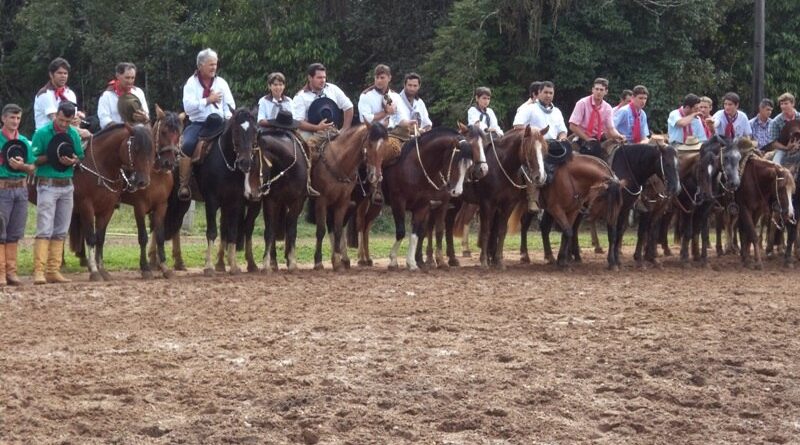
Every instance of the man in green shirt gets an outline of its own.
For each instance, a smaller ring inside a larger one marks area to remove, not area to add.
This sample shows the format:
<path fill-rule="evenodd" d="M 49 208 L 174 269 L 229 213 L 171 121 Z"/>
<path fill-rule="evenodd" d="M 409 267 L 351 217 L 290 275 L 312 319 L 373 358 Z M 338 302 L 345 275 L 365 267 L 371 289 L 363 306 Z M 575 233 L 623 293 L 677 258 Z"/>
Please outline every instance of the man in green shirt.
<path fill-rule="evenodd" d="M 70 124 L 76 113 L 75 104 L 65 101 L 60 103 L 54 120 L 37 130 L 33 136 L 32 147 L 33 153 L 36 158 L 37 222 L 34 249 L 34 284 L 70 282 L 58 272 L 61 265 L 64 242 L 70 224 L 73 207 L 73 188 L 72 179 L 75 166 L 84 155 L 77 130 Z M 52 150 L 50 143 L 57 136 L 67 141 L 61 144 L 71 144 L 74 154 L 67 156 L 58 151 L 57 160 L 48 161 L 48 150 Z"/>
<path fill-rule="evenodd" d="M 18 131 L 22 116 L 22 108 L 15 104 L 8 104 L 3 107 L 1 116 L 2 126 L 0 133 L 0 187 L 0 260 L 0 285 L 18 285 L 22 284 L 17 275 L 17 253 L 18 241 L 23 237 L 27 219 L 28 193 L 26 183 L 27 174 L 34 172 L 33 159 L 30 141 Z"/>

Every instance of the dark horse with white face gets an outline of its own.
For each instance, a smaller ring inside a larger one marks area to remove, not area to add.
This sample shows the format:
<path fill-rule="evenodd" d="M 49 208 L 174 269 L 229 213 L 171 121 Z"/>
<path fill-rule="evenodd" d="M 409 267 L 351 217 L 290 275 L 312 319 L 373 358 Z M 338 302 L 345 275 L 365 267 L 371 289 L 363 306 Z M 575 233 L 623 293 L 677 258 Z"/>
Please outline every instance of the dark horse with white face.
<path fill-rule="evenodd" d="M 225 124 L 225 128 L 219 139 L 212 144 L 205 159 L 193 166 L 193 174 L 205 205 L 207 247 L 205 260 L 204 273 L 209 276 L 213 276 L 215 272 L 213 261 L 214 245 L 218 234 L 216 218 L 217 211 L 221 210 L 220 226 L 222 247 L 228 259 L 231 274 L 238 274 L 240 271 L 236 262 L 235 250 L 238 232 L 245 205 L 244 186 L 245 174 L 251 170 L 253 150 L 256 139 L 256 117 L 248 108 L 238 108 Z M 170 202 L 167 214 L 167 239 L 178 237 L 182 219 L 189 207 L 189 203 L 177 199 L 177 186 L 170 197 Z"/>

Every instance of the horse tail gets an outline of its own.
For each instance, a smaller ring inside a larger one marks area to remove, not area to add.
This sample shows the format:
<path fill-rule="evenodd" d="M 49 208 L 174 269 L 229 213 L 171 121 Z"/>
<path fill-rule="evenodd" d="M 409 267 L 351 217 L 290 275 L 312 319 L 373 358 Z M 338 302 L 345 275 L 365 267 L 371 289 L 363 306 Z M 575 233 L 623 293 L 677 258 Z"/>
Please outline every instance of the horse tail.
<path fill-rule="evenodd" d="M 527 209 L 527 204 L 523 201 L 519 201 L 514 208 L 510 216 L 508 221 L 507 234 L 515 234 L 520 233 L 521 227 L 521 219 L 523 215 Z"/>
<path fill-rule="evenodd" d="M 353 248 L 358 248 L 358 238 L 357 215 L 359 206 L 358 205 L 350 212 L 346 222 L 346 231 L 347 241 L 348 247 Z"/>
<path fill-rule="evenodd" d="M 620 210 L 622 206 L 622 188 L 620 182 L 615 179 L 609 179 L 607 187 L 607 216 L 606 214 L 607 223 L 616 227 L 618 221 Z"/>
<path fill-rule="evenodd" d="M 316 211 L 315 206 L 316 198 L 309 197 L 307 204 L 307 208 L 305 217 L 307 223 L 312 224 L 316 224 Z"/>
<path fill-rule="evenodd" d="M 83 233 L 81 225 L 81 221 L 79 213 L 73 213 L 71 221 L 69 228 L 69 246 L 71 251 L 77 254 L 81 254 L 83 250 L 84 240 Z"/>

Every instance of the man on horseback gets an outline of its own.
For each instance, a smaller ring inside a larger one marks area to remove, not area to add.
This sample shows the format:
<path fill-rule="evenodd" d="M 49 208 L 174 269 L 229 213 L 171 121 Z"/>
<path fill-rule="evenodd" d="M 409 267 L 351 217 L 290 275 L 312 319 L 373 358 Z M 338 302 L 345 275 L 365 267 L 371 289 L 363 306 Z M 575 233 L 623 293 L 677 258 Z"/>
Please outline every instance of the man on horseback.
<path fill-rule="evenodd" d="M 758 114 L 749 121 L 751 128 L 753 137 L 756 141 L 758 150 L 763 151 L 766 146 L 771 142 L 769 134 L 769 127 L 772 121 L 771 115 L 774 108 L 774 104 L 772 100 L 768 98 L 763 98 L 760 103 Z"/>
<path fill-rule="evenodd" d="M 197 70 L 187 81 L 183 89 L 183 106 L 190 123 L 184 128 L 182 149 L 183 155 L 179 161 L 179 178 L 180 184 L 178 192 L 179 200 L 191 200 L 190 180 L 192 171 L 192 163 L 201 153 L 194 154 L 202 130 L 207 129 L 210 140 L 219 135 L 224 127 L 220 122 L 230 118 L 236 106 L 230 88 L 224 79 L 216 75 L 218 66 L 218 54 L 210 48 L 206 48 L 198 53 L 196 61 Z"/>
<path fill-rule="evenodd" d="M 795 108 L 795 97 L 790 93 L 786 92 L 779 97 L 778 100 L 781 113 L 772 120 L 769 127 L 770 138 L 772 147 L 775 151 L 773 162 L 780 165 L 782 160 L 785 156 L 787 151 L 794 151 L 800 148 L 800 141 L 791 142 L 788 146 L 783 144 L 778 140 L 782 130 L 786 123 L 800 118 L 800 113 Z"/>
<path fill-rule="evenodd" d="M 286 81 L 284 75 L 279 72 L 274 72 L 269 74 L 267 79 L 269 92 L 258 101 L 258 115 L 257 120 L 259 127 L 266 129 L 272 128 L 285 130 L 290 133 L 293 137 L 298 137 L 296 133 L 296 124 L 294 116 L 294 103 L 292 99 L 284 94 Z M 307 194 L 315 197 L 320 195 L 311 185 L 310 162 L 310 155 L 305 148 L 303 152 L 306 157 L 307 165 L 309 165 L 306 184 Z M 280 113 L 282 119 L 278 119 Z M 306 148 L 306 144 L 302 144 Z"/>
<path fill-rule="evenodd" d="M 713 108 L 713 101 L 710 97 L 706 96 L 700 97 L 699 109 L 700 113 L 699 117 L 703 125 L 704 130 L 707 138 L 710 139 L 715 132 L 715 122 L 712 116 L 711 112 Z"/>
<path fill-rule="evenodd" d="M 77 105 L 77 98 L 75 93 L 66 85 L 67 83 L 71 66 L 65 59 L 58 57 L 51 61 L 48 68 L 49 74 L 49 81 L 37 93 L 34 103 L 34 111 L 35 127 L 37 130 L 52 122 L 57 112 L 59 106 L 62 102 L 67 101 Z M 91 133 L 87 130 L 79 127 L 82 120 L 85 116 L 83 112 L 77 111 L 71 123 L 76 129 L 81 138 L 88 138 Z"/>
<path fill-rule="evenodd" d="M 630 142 L 636 144 L 646 144 L 649 140 L 650 132 L 646 113 L 643 109 L 646 105 L 649 93 L 646 87 L 642 85 L 636 85 L 633 90 L 633 95 L 630 103 L 617 111 L 614 115 L 614 124 L 618 131 Z"/>
<path fill-rule="evenodd" d="M 628 89 L 624 89 L 620 95 L 620 99 L 617 105 L 613 109 L 613 113 L 615 114 L 622 109 L 628 105 L 632 100 L 634 93 L 633 91 Z"/>
<path fill-rule="evenodd" d="M 136 67 L 133 63 L 123 62 L 117 64 L 115 71 L 115 79 L 110 81 L 106 89 L 100 97 L 98 104 L 98 109 L 97 113 L 101 129 L 113 123 L 146 123 L 149 119 L 148 108 L 144 93 L 141 89 L 135 86 L 136 72 Z"/>
<path fill-rule="evenodd" d="M 487 87 L 478 87 L 475 91 L 475 105 L 468 110 L 467 120 L 469 125 L 475 125 L 484 131 L 493 132 L 499 136 L 503 136 L 503 130 L 500 128 L 498 120 L 494 112 L 489 106 L 491 99 L 491 90 Z"/>
<path fill-rule="evenodd" d="M 699 117 L 701 113 L 699 109 L 700 99 L 697 95 L 690 93 L 685 96 L 682 107 L 672 111 L 668 117 L 668 135 L 669 143 L 673 143 L 684 144 L 689 136 L 695 136 L 700 143 L 708 140 L 702 123 Z"/>
<path fill-rule="evenodd" d="M 404 88 L 400 94 L 401 101 L 399 102 L 396 116 L 398 120 L 398 126 L 412 129 L 415 125 L 421 133 L 432 129 L 432 122 L 425 104 L 418 94 L 421 86 L 421 78 L 419 74 L 411 72 L 407 74 L 404 79 Z"/>
<path fill-rule="evenodd" d="M 716 130 L 716 134 L 732 140 L 741 137 L 752 137 L 752 132 L 747 115 L 739 109 L 740 98 L 735 92 L 727 92 L 723 98 L 723 109 L 717 111 L 713 117 Z"/>
<path fill-rule="evenodd" d="M 2 110 L 2 131 L 0 131 L 0 219 L 4 223 L 0 229 L 0 285 L 20 285 L 21 282 L 17 275 L 17 252 L 18 240 L 23 237 L 27 220 L 28 194 L 26 183 L 26 176 L 35 172 L 34 161 L 30 141 L 18 132 L 22 114 L 22 108 L 15 104 L 6 104 Z"/>
<path fill-rule="evenodd" d="M 345 130 L 351 127 L 353 116 L 353 103 L 338 86 L 327 82 L 327 75 L 325 66 L 320 63 L 313 63 L 307 69 L 307 84 L 294 96 L 294 118 L 300 121 L 300 134 L 309 146 L 312 154 L 321 143 L 340 130 Z M 342 128 L 337 129 L 335 123 L 326 118 L 316 123 L 309 122 L 309 108 L 317 99 L 326 98 L 332 100 L 343 114 Z"/>
<path fill-rule="evenodd" d="M 582 142 L 593 140 L 603 140 L 605 137 L 623 141 L 624 137 L 615 129 L 612 116 L 613 112 L 612 107 L 604 99 L 608 91 L 608 80 L 601 78 L 596 78 L 593 83 L 592 94 L 578 101 L 569 120 L 569 129 L 578 136 Z"/>
<path fill-rule="evenodd" d="M 398 111 L 402 98 L 388 87 L 391 80 L 391 70 L 387 65 L 379 64 L 374 70 L 374 83 L 362 92 L 359 98 L 358 105 L 359 116 L 362 121 L 370 124 L 381 123 L 388 128 L 395 137 L 391 139 L 388 145 L 393 151 L 393 157 L 399 156 L 403 141 L 408 140 L 410 136 L 409 125 L 397 128 L 399 124 Z"/>
<path fill-rule="evenodd" d="M 533 81 L 529 86 L 528 90 L 529 92 L 529 99 L 522 104 L 518 107 L 516 113 L 519 114 L 521 110 L 527 106 L 534 103 L 538 101 L 538 96 L 542 86 L 542 81 Z"/>
<path fill-rule="evenodd" d="M 73 185 L 72 180 L 75 166 L 84 155 L 77 130 L 71 124 L 76 114 L 75 105 L 68 101 L 62 101 L 58 106 L 54 120 L 37 130 L 33 136 L 32 151 L 36 158 L 37 222 L 34 249 L 34 284 L 70 282 L 59 273 L 62 259 L 64 240 L 70 225 L 73 207 Z"/>

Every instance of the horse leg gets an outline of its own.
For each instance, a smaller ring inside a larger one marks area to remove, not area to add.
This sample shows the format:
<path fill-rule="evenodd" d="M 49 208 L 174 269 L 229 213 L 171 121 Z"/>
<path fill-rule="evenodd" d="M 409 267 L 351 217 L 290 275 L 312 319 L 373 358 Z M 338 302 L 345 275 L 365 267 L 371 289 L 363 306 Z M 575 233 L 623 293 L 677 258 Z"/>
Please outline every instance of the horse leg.
<path fill-rule="evenodd" d="M 721 211 L 717 211 L 713 212 L 715 219 L 715 226 L 716 238 L 715 243 L 717 256 L 719 257 L 724 255 L 725 251 L 723 247 L 722 236 L 723 229 L 725 224 L 725 220 L 724 215 L 725 211 L 724 209 Z M 730 239 L 728 237 L 728 242 Z"/>
<path fill-rule="evenodd" d="M 147 256 L 148 234 L 144 215 L 142 209 L 138 206 L 134 206 L 134 212 L 137 229 L 137 236 L 140 249 L 140 272 L 143 279 L 153 279 L 153 274 Z"/>
<path fill-rule="evenodd" d="M 157 256 L 157 266 L 160 270 L 164 278 L 172 278 L 174 275 L 167 265 L 164 243 L 165 245 L 165 228 L 164 224 L 167 207 L 166 203 L 158 205 L 153 211 L 151 222 L 151 226 L 152 236 L 155 240 L 155 255 L 151 258 L 155 259 Z"/>
<path fill-rule="evenodd" d="M 421 259 L 421 255 L 415 258 L 419 265 L 435 267 L 435 261 L 433 255 L 433 244 L 434 240 L 433 235 L 435 226 L 438 219 L 438 215 L 442 207 L 447 204 L 443 204 L 439 208 L 430 212 L 430 218 L 428 218 L 425 224 L 425 236 L 427 239 L 426 254 L 426 258 L 424 263 L 420 261 Z M 424 238 L 420 237 L 419 241 L 420 243 L 424 242 Z M 412 232 L 413 230 L 413 224 L 412 226 Z"/>
<path fill-rule="evenodd" d="M 530 258 L 528 253 L 527 242 L 528 231 L 534 217 L 533 213 L 525 211 L 520 217 L 521 221 L 520 232 L 520 263 L 525 264 L 530 264 Z"/>
<path fill-rule="evenodd" d="M 597 233 L 596 220 L 592 219 L 590 222 L 591 241 L 594 248 L 595 253 L 600 254 L 604 253 L 603 249 L 599 242 L 599 239 Z M 609 245 L 609 249 L 611 248 Z"/>
<path fill-rule="evenodd" d="M 259 270 L 254 258 L 253 249 L 253 233 L 256 220 L 261 207 L 261 203 L 248 203 L 246 206 L 245 220 L 241 230 L 244 230 L 245 248 L 245 257 L 247 264 L 247 272 L 250 273 L 258 272 Z"/>
<path fill-rule="evenodd" d="M 96 216 L 96 238 L 97 242 L 96 247 L 97 267 L 102 279 L 109 282 L 112 278 L 108 271 L 105 269 L 104 258 L 104 247 L 107 228 L 108 224 L 113 213 L 113 209 L 106 214 Z"/>
<path fill-rule="evenodd" d="M 358 204 L 355 210 L 355 215 L 354 222 L 356 225 L 356 229 L 358 236 L 358 266 L 368 266 L 367 261 L 367 257 L 365 244 L 366 232 L 367 222 L 366 224 L 367 212 L 369 211 L 370 201 L 369 199 L 365 199 Z"/>
<path fill-rule="evenodd" d="M 84 238 L 86 246 L 86 257 L 90 274 L 90 281 L 102 281 L 103 278 L 99 271 L 97 263 L 97 254 L 96 250 L 97 246 L 97 237 L 95 229 L 95 218 L 90 209 L 86 211 L 82 211 L 80 216 Z"/>
<path fill-rule="evenodd" d="M 218 234 L 217 229 L 216 216 L 218 205 L 215 198 L 210 197 L 206 200 L 205 207 L 206 221 L 207 227 L 206 232 L 207 246 L 205 258 L 204 273 L 207 276 L 215 276 L 215 271 L 213 261 L 213 257 L 215 249 L 215 242 Z"/>
<path fill-rule="evenodd" d="M 712 209 L 710 204 L 701 214 L 701 219 L 699 222 L 701 226 L 700 236 L 702 244 L 699 258 L 700 260 L 701 267 L 708 267 L 708 251 L 710 247 L 710 241 L 709 237 L 710 227 L 709 228 L 710 213 Z"/>
<path fill-rule="evenodd" d="M 455 220 L 458 212 L 454 211 L 446 211 L 444 223 L 445 233 L 446 254 L 448 258 L 447 266 L 454 266 L 456 267 L 460 265 L 455 253 L 454 242 L 454 230 Z M 466 204 L 462 204 L 463 208 Z"/>
<path fill-rule="evenodd" d="M 297 233 L 298 217 L 302 209 L 301 207 L 297 209 L 290 209 L 287 213 L 286 217 L 285 236 L 285 251 L 287 263 L 287 267 L 290 272 L 295 272 L 298 268 L 296 256 L 296 243 Z M 275 245 L 275 241 L 271 245 L 274 250 Z"/>
<path fill-rule="evenodd" d="M 680 260 L 683 268 L 691 267 L 691 263 L 689 261 L 689 243 L 692 238 L 692 231 L 693 213 L 681 215 L 682 228 L 682 232 L 680 255 Z"/>
<path fill-rule="evenodd" d="M 549 264 L 555 264 L 556 260 L 553 255 L 550 240 L 550 232 L 551 232 L 554 220 L 552 215 L 545 210 L 539 225 L 542 239 L 545 261 Z"/>
<path fill-rule="evenodd" d="M 262 203 L 263 210 L 264 232 L 263 234 L 265 247 L 262 262 L 263 268 L 265 273 L 270 274 L 272 271 L 271 267 L 272 255 L 271 248 L 276 238 L 274 225 L 275 217 L 275 205 L 270 201 L 264 200 Z"/>
<path fill-rule="evenodd" d="M 181 238 L 180 231 L 177 231 L 172 238 L 172 246 L 173 266 L 173 270 L 184 271 L 188 270 L 182 256 L 181 242 Z"/>
<path fill-rule="evenodd" d="M 579 212 L 573 224 L 573 234 L 569 248 L 569 257 L 576 263 L 582 263 L 581 251 L 580 250 L 578 237 L 579 231 L 580 226 L 583 220 L 583 216 Z M 612 245 L 609 245 L 609 249 L 613 247 Z M 594 225 L 594 220 L 592 224 Z"/>
<path fill-rule="evenodd" d="M 332 255 L 331 259 L 334 272 L 335 271 L 340 271 L 345 267 L 343 262 L 342 243 L 344 239 L 343 234 L 343 221 L 347 210 L 347 206 L 337 206 L 333 212 L 332 248 Z"/>
<path fill-rule="evenodd" d="M 489 265 L 489 241 L 492 218 L 493 213 L 494 214 L 492 206 L 487 201 L 489 200 L 481 200 L 479 216 L 479 233 L 480 231 L 479 240 L 480 255 L 479 258 L 481 268 L 488 269 Z"/>
<path fill-rule="evenodd" d="M 422 236 L 424 236 L 429 214 L 427 207 L 414 211 L 412 215 L 412 232 L 410 238 L 406 263 L 407 267 L 410 271 L 415 271 L 419 269 L 416 260 L 417 243 Z"/>
<path fill-rule="evenodd" d="M 797 237 L 797 224 L 795 223 L 787 222 L 786 226 L 786 246 L 784 250 L 784 266 L 788 268 L 794 268 L 794 259 L 792 255 L 794 245 L 796 241 Z"/>
<path fill-rule="evenodd" d="M 391 270 L 395 270 L 399 269 L 397 258 L 400 245 L 405 236 L 405 204 L 401 202 L 399 203 L 392 203 L 392 212 L 395 225 L 395 233 L 396 239 L 390 251 L 389 257 L 390 261 L 388 268 Z"/>
<path fill-rule="evenodd" d="M 501 270 L 506 270 L 507 268 L 504 261 L 504 244 L 508 229 L 508 220 L 513 209 L 513 206 L 505 206 L 507 207 L 500 206 L 498 210 L 498 215 L 496 223 L 497 227 L 497 245 L 495 257 L 495 267 Z"/>
<path fill-rule="evenodd" d="M 639 223 L 637 229 L 637 240 L 634 253 L 634 257 L 637 267 L 644 267 L 644 262 L 643 249 L 647 243 L 647 234 L 649 233 L 651 224 L 653 217 L 652 212 L 655 210 L 650 210 L 652 211 L 640 213 Z"/>
<path fill-rule="evenodd" d="M 380 214 L 381 210 L 380 206 L 371 206 L 367 208 L 365 216 L 363 235 L 363 244 L 365 259 L 365 266 L 371 267 L 373 264 L 369 248 L 369 238 L 371 229 L 375 221 Z"/>
<path fill-rule="evenodd" d="M 751 243 L 755 248 L 756 236 L 756 232 L 750 211 L 746 209 L 740 209 L 739 222 L 741 242 L 741 248 L 740 253 L 742 260 L 742 264 L 746 267 L 751 267 L 750 248 Z M 756 269 L 758 265 L 751 265 Z"/>
<path fill-rule="evenodd" d="M 442 248 L 443 240 L 447 231 L 447 214 L 450 213 L 446 209 L 442 209 L 436 220 L 435 226 L 436 230 L 436 242 L 435 257 L 436 267 L 443 269 L 447 269 L 450 267 L 444 259 L 443 250 Z M 449 255 L 452 251 L 452 226 L 451 224 L 449 234 L 449 242 L 446 242 L 447 247 L 448 257 L 452 258 L 454 255 Z"/>
<path fill-rule="evenodd" d="M 322 245 L 327 229 L 327 206 L 323 197 L 319 197 L 312 203 L 315 205 L 316 225 L 316 242 L 314 258 L 314 270 L 321 270 L 325 268 L 322 262 Z"/>

